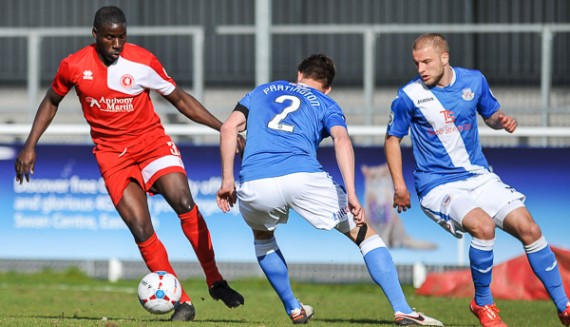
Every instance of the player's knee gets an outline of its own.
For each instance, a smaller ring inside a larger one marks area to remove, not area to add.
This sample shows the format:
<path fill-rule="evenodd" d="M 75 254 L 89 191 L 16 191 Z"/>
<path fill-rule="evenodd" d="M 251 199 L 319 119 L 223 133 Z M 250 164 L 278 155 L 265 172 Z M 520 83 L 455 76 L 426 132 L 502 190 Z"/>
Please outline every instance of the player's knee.
<path fill-rule="evenodd" d="M 542 233 L 540 227 L 534 220 L 530 214 L 527 210 L 515 210 L 508 215 L 505 220 L 503 225 L 505 230 L 512 235 L 519 239 L 525 244 L 530 244 L 534 242 L 542 237 Z"/>
<path fill-rule="evenodd" d="M 483 237 L 483 239 L 494 239 L 495 237 L 495 225 L 493 221 L 491 220 L 489 221 L 484 223 L 481 227 L 481 233 Z"/>
<path fill-rule="evenodd" d="M 541 237 L 542 235 L 541 229 L 537 223 L 533 222 L 530 227 L 529 230 L 530 230 L 529 234 L 535 239 L 537 239 Z"/>
<path fill-rule="evenodd" d="M 542 233 L 540 229 L 539 225 L 534 222 L 533 222 L 527 226 L 520 231 L 519 234 L 519 238 L 522 240 L 523 244 L 530 244 L 534 242 L 542 237 Z"/>
<path fill-rule="evenodd" d="M 495 239 L 495 224 L 493 220 L 489 219 L 479 219 L 478 221 L 467 229 L 472 236 L 481 239 L 486 240 Z"/>
<path fill-rule="evenodd" d="M 189 212 L 194 208 L 195 204 L 191 196 L 185 196 L 181 195 L 174 199 L 174 201 L 170 202 L 173 209 L 179 215 L 184 213 Z"/>

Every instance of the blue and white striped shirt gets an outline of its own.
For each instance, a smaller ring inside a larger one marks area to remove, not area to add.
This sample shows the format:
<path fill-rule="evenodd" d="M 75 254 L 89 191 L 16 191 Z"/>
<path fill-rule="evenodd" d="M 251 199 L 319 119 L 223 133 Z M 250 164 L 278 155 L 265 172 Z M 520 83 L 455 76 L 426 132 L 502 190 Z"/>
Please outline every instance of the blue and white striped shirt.
<path fill-rule="evenodd" d="M 492 94 L 485 78 L 480 71 L 453 67 L 454 77 L 450 85 L 443 87 L 427 87 L 418 76 L 398 91 L 397 97 L 393 100 L 391 108 L 391 118 L 386 134 L 402 138 L 410 131 L 414 156 L 416 163 L 414 174 L 416 190 L 420 199 L 436 186 L 450 182 L 465 179 L 489 170 L 488 163 L 482 151 L 478 133 L 477 113 L 487 119 L 501 107 Z"/>

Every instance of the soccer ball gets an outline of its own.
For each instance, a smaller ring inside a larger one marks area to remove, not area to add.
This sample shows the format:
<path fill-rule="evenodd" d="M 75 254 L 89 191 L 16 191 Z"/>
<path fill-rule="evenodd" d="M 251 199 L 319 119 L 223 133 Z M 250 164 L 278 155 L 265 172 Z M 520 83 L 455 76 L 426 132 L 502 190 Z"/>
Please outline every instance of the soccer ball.
<path fill-rule="evenodd" d="M 182 292 L 182 288 L 178 280 L 174 275 L 164 271 L 155 271 L 157 272 L 152 272 L 143 277 L 138 286 L 138 297 L 140 302 L 144 309 L 153 314 L 164 314 L 173 310 L 175 305 L 180 299 Z"/>

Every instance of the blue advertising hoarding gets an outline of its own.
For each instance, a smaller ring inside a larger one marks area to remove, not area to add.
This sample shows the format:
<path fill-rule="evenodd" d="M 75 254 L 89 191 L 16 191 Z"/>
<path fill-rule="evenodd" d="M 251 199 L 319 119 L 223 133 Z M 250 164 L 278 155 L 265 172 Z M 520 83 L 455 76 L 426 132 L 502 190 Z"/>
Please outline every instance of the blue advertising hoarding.
<path fill-rule="evenodd" d="M 138 260 L 140 255 L 131 235 L 116 212 L 107 194 L 89 145 L 41 145 L 37 147 L 37 163 L 30 183 L 19 184 L 15 182 L 14 162 L 19 146 L 3 145 L 0 149 L 0 208 L 2 215 L 0 222 L 0 258 L 59 259 L 110 259 Z M 461 242 L 457 240 L 424 215 L 414 193 L 412 173 L 414 162 L 409 148 L 403 150 L 405 178 L 412 195 L 412 209 L 398 215 L 391 207 L 392 190 L 382 147 L 357 147 L 355 151 L 357 191 L 372 224 L 379 231 L 390 248 L 395 262 L 399 264 L 422 262 L 429 264 L 464 264 L 470 237 L 466 236 Z M 527 196 L 526 204 L 541 227 L 546 238 L 552 245 L 570 249 L 570 220 L 567 205 L 570 194 L 570 151 L 565 149 L 509 148 L 489 148 L 484 150 L 494 170 L 503 180 Z M 236 206 L 230 213 L 224 214 L 216 207 L 215 193 L 220 184 L 220 162 L 218 146 L 180 146 L 193 195 L 209 226 L 218 260 L 230 262 L 255 262 L 252 233 L 243 221 Z M 361 263 L 362 259 L 357 247 L 344 236 L 335 231 L 316 230 L 293 212 L 287 225 L 280 226 L 276 233 L 278 243 L 289 262 L 344 263 Z M 149 206 L 157 234 L 165 245 L 172 260 L 196 260 L 193 250 L 181 232 L 178 218 L 162 198 L 158 195 L 149 198 Z M 497 231 L 495 261 L 500 262 L 524 253 L 521 244 L 503 232 Z M 337 181 L 341 181 L 332 147 L 324 147 L 319 150 L 319 156 L 325 168 Z"/>

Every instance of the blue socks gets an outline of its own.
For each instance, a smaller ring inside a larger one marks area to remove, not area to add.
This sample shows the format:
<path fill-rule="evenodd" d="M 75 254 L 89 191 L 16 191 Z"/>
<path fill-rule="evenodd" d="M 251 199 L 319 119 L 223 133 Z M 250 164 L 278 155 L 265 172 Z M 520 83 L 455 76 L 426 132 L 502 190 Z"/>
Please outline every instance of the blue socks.
<path fill-rule="evenodd" d="M 370 275 L 376 284 L 380 286 L 393 308 L 394 312 L 400 312 L 405 314 L 409 314 L 413 312 L 412 308 L 408 304 L 402 290 L 398 277 L 397 271 L 390 254 L 383 241 L 377 234 L 363 241 L 360 245 L 360 249 L 367 267 Z"/>
<path fill-rule="evenodd" d="M 284 306 L 287 313 L 290 314 L 292 310 L 297 309 L 301 307 L 299 302 L 294 295 L 291 287 L 288 272 L 288 268 L 285 260 L 281 253 L 274 237 L 267 240 L 255 240 L 254 242 L 258 263 L 270 283 L 278 295 Z"/>
<path fill-rule="evenodd" d="M 399 282 L 397 271 L 390 254 L 381 238 L 377 234 L 360 243 L 360 249 L 370 275 L 374 282 L 379 285 L 391 304 L 394 311 L 408 314 L 414 312 L 406 300 Z M 287 264 L 274 238 L 267 240 L 258 240 L 254 242 L 258 263 L 281 300 L 288 314 L 295 309 L 300 308 L 300 304 L 293 293 L 290 283 Z M 542 236 L 540 239 L 529 245 L 524 246 L 530 264 L 536 276 L 540 279 L 560 313 L 564 311 L 569 300 L 565 293 L 556 257 Z M 469 250 L 469 256 L 473 281 L 475 288 L 475 301 L 479 306 L 494 304 L 490 288 L 494 256 L 493 251 L 494 240 L 482 240 L 473 238 Z"/>
<path fill-rule="evenodd" d="M 565 293 L 556 258 L 554 254 L 548 245 L 544 237 L 529 245 L 524 246 L 530 264 L 534 272 L 543 284 L 553 301 L 559 313 L 564 311 L 568 302 L 568 298 Z M 475 302 L 479 305 L 485 305 L 493 303 L 490 287 L 493 263 L 493 248 L 494 240 L 481 240 L 473 237 L 469 251 L 469 256 L 471 264 L 471 269 L 475 290 Z"/>
<path fill-rule="evenodd" d="M 559 313 L 565 310 L 568 299 L 565 293 L 557 261 L 555 256 L 548 244 L 543 236 L 539 240 L 529 245 L 524 246 L 530 264 L 535 274 L 541 281 L 552 299 L 558 310 Z"/>
<path fill-rule="evenodd" d="M 413 312 L 412 308 L 408 305 L 399 282 L 397 271 L 394 264 L 391 256 L 381 238 L 377 234 L 367 239 L 360 244 L 360 249 L 371 277 L 381 288 L 391 304 L 394 311 L 409 314 Z M 265 275 L 283 303 L 286 311 L 289 315 L 293 309 L 300 308 L 300 304 L 294 295 L 291 288 L 288 273 L 288 268 L 285 260 L 281 253 L 274 237 L 268 240 L 255 240 L 254 243 L 258 262 Z"/>
<path fill-rule="evenodd" d="M 494 240 L 483 240 L 475 238 L 472 238 L 471 244 L 469 250 L 470 267 L 471 269 L 472 277 L 475 289 L 475 300 L 476 304 L 481 306 L 490 305 L 494 303 L 490 288 L 494 256 L 493 251 Z"/>

